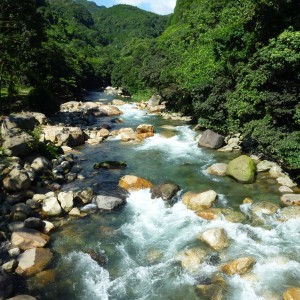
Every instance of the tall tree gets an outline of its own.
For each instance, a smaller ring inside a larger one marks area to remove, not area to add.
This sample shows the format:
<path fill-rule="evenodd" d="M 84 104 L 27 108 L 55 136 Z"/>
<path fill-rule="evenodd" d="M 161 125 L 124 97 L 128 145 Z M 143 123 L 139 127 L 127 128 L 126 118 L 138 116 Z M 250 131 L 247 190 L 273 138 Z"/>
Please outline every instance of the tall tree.
<path fill-rule="evenodd" d="M 43 21 L 41 16 L 38 11 L 39 6 L 44 5 L 43 0 L 28 0 L 24 1 L 14 0 L 1 0 L 0 3 L 0 96 L 1 94 L 1 89 L 5 83 L 8 88 L 8 96 L 10 98 L 14 91 L 16 84 L 20 82 L 24 74 L 34 66 L 38 47 L 39 47 L 43 38 Z"/>

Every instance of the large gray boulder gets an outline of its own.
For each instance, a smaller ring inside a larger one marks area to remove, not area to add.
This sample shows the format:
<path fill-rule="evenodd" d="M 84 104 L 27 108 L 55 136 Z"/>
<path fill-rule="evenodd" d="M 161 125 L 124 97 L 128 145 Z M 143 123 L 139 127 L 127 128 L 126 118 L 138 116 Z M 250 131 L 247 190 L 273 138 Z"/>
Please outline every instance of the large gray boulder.
<path fill-rule="evenodd" d="M 99 209 L 104 210 L 112 210 L 118 207 L 126 202 L 125 199 L 126 198 L 120 198 L 108 196 L 103 195 L 99 195 L 95 197 L 95 202 L 96 202 Z"/>
<path fill-rule="evenodd" d="M 151 189 L 151 198 L 161 198 L 165 201 L 168 201 L 172 199 L 180 189 L 180 186 L 170 183 L 166 183 L 157 186 L 153 186 Z"/>
<path fill-rule="evenodd" d="M 78 127 L 71 127 L 49 126 L 44 126 L 43 128 L 44 136 L 45 140 L 48 140 L 54 143 L 58 146 L 66 145 L 70 147 L 73 147 L 78 146 L 84 144 L 85 140 L 85 135 L 82 129 Z"/>
<path fill-rule="evenodd" d="M 29 176 L 27 172 L 24 170 L 17 168 L 13 168 L 8 175 L 4 178 L 3 183 L 4 188 L 8 191 L 15 192 L 15 191 L 24 190 L 28 189 L 31 185 L 31 181 Z"/>
<path fill-rule="evenodd" d="M 33 152 L 33 148 L 29 146 L 35 142 L 34 138 L 30 135 L 25 132 L 23 132 L 19 130 L 12 130 L 11 132 L 4 137 L 4 142 L 2 146 L 5 151 L 7 155 L 11 156 L 24 157 L 31 154 Z"/>
<path fill-rule="evenodd" d="M 221 148 L 223 146 L 224 142 L 224 137 L 213 131 L 208 129 L 209 130 L 204 131 L 200 139 L 199 138 L 198 146 L 210 148 L 215 149 Z"/>
<path fill-rule="evenodd" d="M 48 216 L 57 216 L 61 215 L 62 211 L 62 209 L 59 203 L 57 198 L 53 195 L 52 196 L 50 192 L 49 194 L 43 201 L 43 203 L 42 208 L 45 213 L 47 213 Z"/>
<path fill-rule="evenodd" d="M 25 113 L 21 113 L 19 114 L 13 114 L 6 117 L 1 126 L 1 134 L 4 138 L 8 135 L 9 135 L 12 130 L 17 128 L 28 131 L 29 130 L 33 130 L 38 124 L 38 122 L 33 115 Z"/>
<path fill-rule="evenodd" d="M 154 107 L 158 106 L 161 102 L 161 100 L 162 100 L 160 95 L 152 95 L 152 96 L 148 101 L 148 107 Z"/>

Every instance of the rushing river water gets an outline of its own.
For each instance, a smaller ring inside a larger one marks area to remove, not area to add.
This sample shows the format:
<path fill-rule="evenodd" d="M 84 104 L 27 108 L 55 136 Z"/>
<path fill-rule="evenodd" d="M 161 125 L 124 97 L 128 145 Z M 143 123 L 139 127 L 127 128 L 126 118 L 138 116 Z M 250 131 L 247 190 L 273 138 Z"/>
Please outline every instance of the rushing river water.
<path fill-rule="evenodd" d="M 162 299 L 167 300 L 200 299 L 195 290 L 195 285 L 202 278 L 210 278 L 218 271 L 219 265 L 211 264 L 209 258 L 196 273 L 190 273 L 179 266 L 175 259 L 180 251 L 199 245 L 208 252 L 208 257 L 215 253 L 195 238 L 198 234 L 209 228 L 220 227 L 225 229 L 230 240 L 230 247 L 220 253 L 221 262 L 244 256 L 253 256 L 257 261 L 250 276 L 245 277 L 237 275 L 227 278 L 226 299 L 238 300 L 261 299 L 275 299 L 289 286 L 298 285 L 300 277 L 300 247 L 298 241 L 300 234 L 300 224 L 297 220 L 281 223 L 270 217 L 264 217 L 264 224 L 259 226 L 249 216 L 249 204 L 240 205 L 245 197 L 251 197 L 257 201 L 266 200 L 278 203 L 279 199 L 278 188 L 274 180 L 260 175 L 255 184 L 244 185 L 234 182 L 231 178 L 210 176 L 206 172 L 207 167 L 216 162 L 227 162 L 239 154 L 225 153 L 198 148 L 195 139 L 196 134 L 189 126 L 172 121 L 168 121 L 135 108 L 133 104 L 127 104 L 119 108 L 125 113 L 120 117 L 124 120 L 124 124 L 115 124 L 113 129 L 124 127 L 136 128 L 139 124 L 148 123 L 155 125 L 156 135 L 140 143 L 124 143 L 117 137 L 112 137 L 96 146 L 87 145 L 79 148 L 79 157 L 87 160 L 82 163 L 86 180 L 64 186 L 65 190 L 76 190 L 91 186 L 97 192 L 115 194 L 118 181 L 126 173 L 146 178 L 156 184 L 171 182 L 178 184 L 183 188 L 172 205 L 158 199 L 152 200 L 149 190 L 133 192 L 127 197 L 127 204 L 116 212 L 108 213 L 97 212 L 85 218 L 70 220 L 51 235 L 51 247 L 56 256 L 53 266 L 56 272 L 56 280 L 39 291 L 41 299 L 67 300 L 71 299 L 94 300 L 118 299 L 127 300 L 143 299 L 147 300 Z M 215 190 L 218 194 L 217 207 L 233 208 L 238 211 L 242 210 L 249 218 L 243 223 L 231 223 L 224 220 L 207 221 L 202 219 L 182 204 L 181 199 L 182 193 L 188 191 L 202 192 L 210 189 Z M 93 163 L 107 160 L 126 161 L 128 168 L 121 170 L 101 170 L 94 172 Z M 90 251 L 107 258 L 107 263 L 102 267 L 85 252 Z M 90 96 L 95 100 L 101 98 L 111 101 L 113 97 L 95 93 Z M 110 120 L 101 119 L 105 124 Z"/>

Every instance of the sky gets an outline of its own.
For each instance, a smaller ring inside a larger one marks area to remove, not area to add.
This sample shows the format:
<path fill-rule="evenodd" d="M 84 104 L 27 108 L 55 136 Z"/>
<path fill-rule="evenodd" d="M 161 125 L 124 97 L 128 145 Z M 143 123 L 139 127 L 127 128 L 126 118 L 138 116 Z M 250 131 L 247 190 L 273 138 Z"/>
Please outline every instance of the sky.
<path fill-rule="evenodd" d="M 118 4 L 128 4 L 139 7 L 139 8 L 156 13 L 162 15 L 164 15 L 169 14 L 173 12 L 176 4 L 176 0 L 91 0 L 97 3 L 99 5 L 103 5 L 107 7 L 109 7 Z"/>

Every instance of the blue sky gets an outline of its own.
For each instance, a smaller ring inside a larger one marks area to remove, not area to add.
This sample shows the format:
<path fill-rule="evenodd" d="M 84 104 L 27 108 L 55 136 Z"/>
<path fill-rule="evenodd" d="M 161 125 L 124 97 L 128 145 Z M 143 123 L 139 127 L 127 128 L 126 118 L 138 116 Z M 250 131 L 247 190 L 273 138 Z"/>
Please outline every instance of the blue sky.
<path fill-rule="evenodd" d="M 176 4 L 176 0 L 91 0 L 97 3 L 99 5 L 103 5 L 107 7 L 118 4 L 128 4 L 139 7 L 139 8 L 157 13 L 163 15 L 172 13 Z"/>

